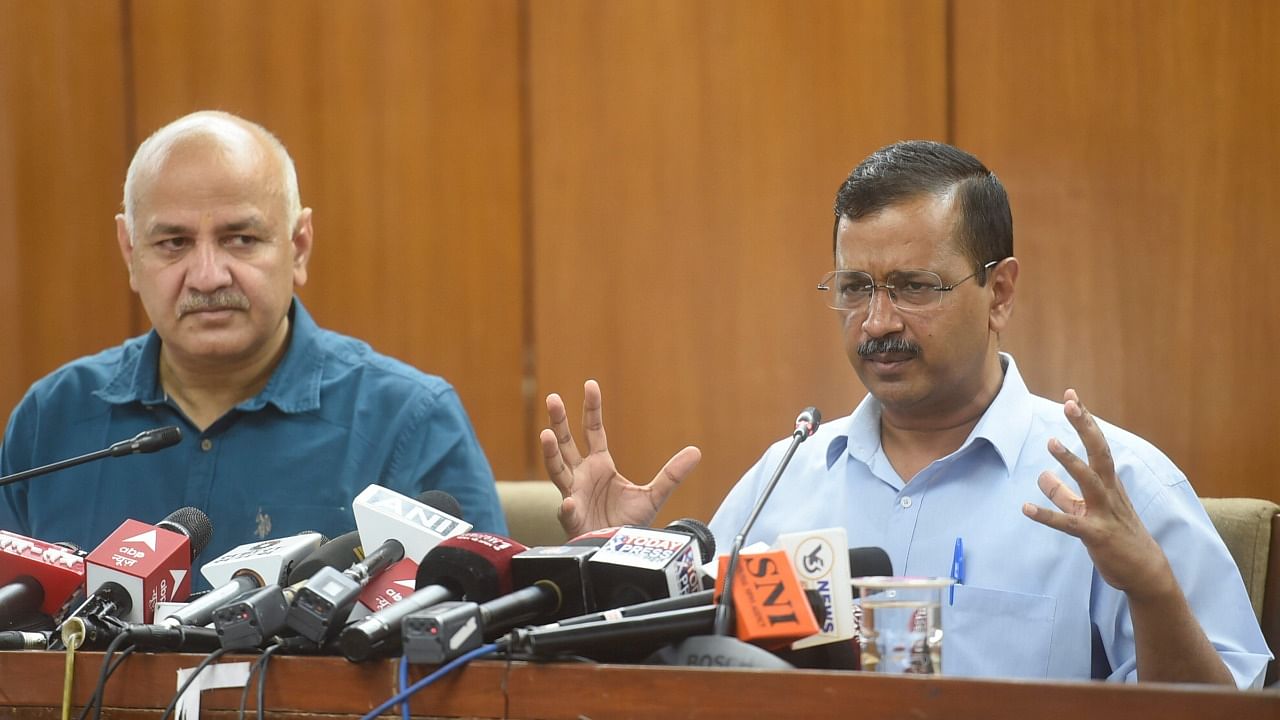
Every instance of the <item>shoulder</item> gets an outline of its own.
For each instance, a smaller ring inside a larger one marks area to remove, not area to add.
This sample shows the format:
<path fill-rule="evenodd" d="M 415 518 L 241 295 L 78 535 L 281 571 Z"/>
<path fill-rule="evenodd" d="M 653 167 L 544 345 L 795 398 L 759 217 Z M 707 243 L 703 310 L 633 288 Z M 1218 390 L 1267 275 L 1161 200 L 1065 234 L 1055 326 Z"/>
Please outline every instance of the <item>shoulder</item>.
<path fill-rule="evenodd" d="M 127 340 L 120 345 L 105 349 L 95 354 L 80 357 L 65 364 L 33 383 L 24 397 L 23 404 L 34 403 L 43 405 L 69 398 L 81 403 L 89 395 L 105 389 L 118 379 L 128 366 L 135 364 L 143 349 L 145 335 Z"/>
<path fill-rule="evenodd" d="M 412 398 L 421 403 L 431 404 L 456 402 L 456 393 L 450 383 L 440 376 L 427 373 L 407 363 L 376 351 L 367 342 L 326 329 L 318 329 L 315 340 L 324 356 L 322 384 L 356 387 L 365 397 Z"/>

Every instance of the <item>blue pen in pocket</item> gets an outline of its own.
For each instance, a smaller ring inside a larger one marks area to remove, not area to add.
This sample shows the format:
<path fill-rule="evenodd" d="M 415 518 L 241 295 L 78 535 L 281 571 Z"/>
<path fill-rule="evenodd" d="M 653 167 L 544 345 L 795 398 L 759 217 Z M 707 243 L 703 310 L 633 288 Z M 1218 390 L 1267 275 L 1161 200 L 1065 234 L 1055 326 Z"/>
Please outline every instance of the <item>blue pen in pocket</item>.
<path fill-rule="evenodd" d="M 955 584 L 964 584 L 965 567 L 963 545 L 962 538 L 957 537 L 954 548 L 950 577 L 955 581 L 949 589 L 949 604 L 954 606 Z"/>

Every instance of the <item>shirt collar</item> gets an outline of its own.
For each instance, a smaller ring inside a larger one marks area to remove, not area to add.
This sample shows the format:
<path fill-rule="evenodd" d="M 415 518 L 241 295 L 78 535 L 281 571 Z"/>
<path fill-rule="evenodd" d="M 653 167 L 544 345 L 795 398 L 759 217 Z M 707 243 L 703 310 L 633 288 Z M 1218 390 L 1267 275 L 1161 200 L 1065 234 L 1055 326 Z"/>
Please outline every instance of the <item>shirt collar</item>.
<path fill-rule="evenodd" d="M 290 307 L 290 333 L 289 346 L 264 389 L 255 396 L 239 404 L 236 408 L 243 411 L 258 411 L 270 402 L 286 414 L 318 410 L 320 403 L 320 387 L 323 374 L 323 353 L 319 352 L 319 337 L 322 332 L 296 296 Z M 126 341 L 116 372 L 105 386 L 93 394 L 109 404 L 122 404 L 134 402 L 150 405 L 165 403 L 166 398 L 158 380 L 158 366 L 161 340 L 153 328 L 148 334 Z"/>
<path fill-rule="evenodd" d="M 985 439 L 1000 457 L 1010 473 L 1016 465 L 1031 426 L 1032 412 L 1031 396 L 1011 355 L 1001 352 L 998 356 L 1005 371 L 1001 389 L 957 452 L 962 451 L 979 439 Z M 880 448 L 880 425 L 882 405 L 869 393 L 850 416 L 847 433 L 841 433 L 832 438 L 827 447 L 827 466 L 829 470 L 846 450 L 851 457 L 869 465 Z"/>

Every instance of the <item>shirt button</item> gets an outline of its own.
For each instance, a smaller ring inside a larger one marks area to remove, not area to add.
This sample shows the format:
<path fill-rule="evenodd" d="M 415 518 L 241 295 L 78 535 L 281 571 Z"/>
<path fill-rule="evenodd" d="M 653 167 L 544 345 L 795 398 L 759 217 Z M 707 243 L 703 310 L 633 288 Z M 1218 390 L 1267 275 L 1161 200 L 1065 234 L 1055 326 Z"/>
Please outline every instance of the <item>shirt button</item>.
<path fill-rule="evenodd" d="M 900 504 L 902 508 L 907 509 L 911 507 L 912 503 L 912 498 L 908 496 L 905 496 L 900 499 Z"/>
<path fill-rule="evenodd" d="M 213 444 L 211 440 L 207 438 L 201 441 L 201 449 L 204 451 L 208 451 L 212 448 Z"/>

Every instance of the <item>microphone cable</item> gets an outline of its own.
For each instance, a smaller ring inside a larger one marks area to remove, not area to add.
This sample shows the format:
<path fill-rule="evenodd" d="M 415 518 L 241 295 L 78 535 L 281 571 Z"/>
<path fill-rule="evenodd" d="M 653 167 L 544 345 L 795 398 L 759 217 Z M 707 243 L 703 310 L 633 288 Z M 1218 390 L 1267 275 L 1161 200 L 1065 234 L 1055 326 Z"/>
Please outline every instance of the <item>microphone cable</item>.
<path fill-rule="evenodd" d="M 247 704 L 247 699 L 256 674 L 257 675 L 256 716 L 259 720 L 264 720 L 264 705 L 265 687 L 269 660 L 274 653 L 283 648 L 283 643 L 275 643 L 264 649 L 261 655 L 252 665 L 241 695 L 238 712 L 238 720 L 244 720 Z"/>
<path fill-rule="evenodd" d="M 399 663 L 398 682 L 398 694 L 405 693 L 409 685 L 409 676 L 408 672 L 409 666 L 408 655 L 402 655 Z M 411 720 L 410 704 L 407 699 L 401 703 L 402 720 Z"/>
<path fill-rule="evenodd" d="M 97 683 L 86 704 L 76 716 L 76 720 L 85 720 L 92 710 L 95 720 L 100 719 L 105 692 L 105 687 L 110 677 L 131 653 L 136 650 L 136 646 L 126 647 L 119 657 L 113 659 L 113 655 L 120 650 L 126 639 L 125 635 L 117 635 L 109 644 L 104 653 Z"/>
<path fill-rule="evenodd" d="M 439 680 L 449 673 L 477 658 L 494 653 L 498 650 L 497 644 L 487 643 L 468 652 L 450 661 L 432 673 L 397 694 L 363 716 L 360 720 L 374 720 L 378 715 L 402 702 L 406 704 L 411 696 Z"/>
<path fill-rule="evenodd" d="M 173 714 L 180 699 L 199 676 L 207 667 L 218 659 L 232 650 L 231 648 L 224 648 L 220 647 L 209 654 L 195 667 L 191 673 L 178 689 L 175 695 L 161 716 L 160 720 L 168 720 Z"/>

